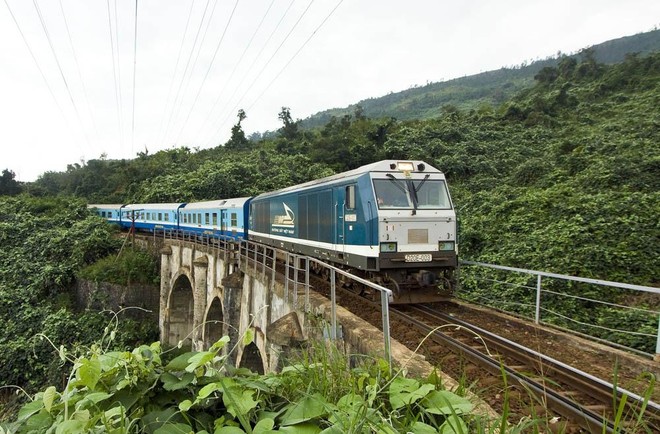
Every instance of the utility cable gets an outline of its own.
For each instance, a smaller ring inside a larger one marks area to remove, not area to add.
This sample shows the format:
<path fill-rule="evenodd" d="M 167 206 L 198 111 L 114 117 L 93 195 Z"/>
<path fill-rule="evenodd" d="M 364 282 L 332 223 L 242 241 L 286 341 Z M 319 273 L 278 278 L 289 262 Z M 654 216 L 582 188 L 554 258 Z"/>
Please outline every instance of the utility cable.
<path fill-rule="evenodd" d="M 88 135 L 85 130 L 84 125 L 67 80 L 54 47 L 44 19 L 39 6 L 37 0 L 33 0 L 33 4 L 35 8 L 50 48 L 54 58 L 72 105 L 75 113 L 88 146 L 91 147 Z"/>
<path fill-rule="evenodd" d="M 208 9 L 211 0 L 207 0 L 207 2 L 201 19 L 196 33 L 190 53 L 187 60 L 181 80 L 177 89 L 176 95 L 173 104 L 168 120 L 167 125 L 163 132 L 162 140 L 161 141 L 165 140 L 172 124 L 173 117 L 176 110 L 176 107 L 181 93 L 181 89 L 185 80 L 188 70 L 190 66 L 190 62 L 194 53 L 197 43 Z"/>
<path fill-rule="evenodd" d="M 63 5 L 62 0 L 59 0 L 60 8 L 65 26 L 69 42 L 71 48 L 82 89 L 85 101 L 96 137 L 99 138 L 99 133 L 96 122 L 96 119 L 93 113 L 89 99 L 87 89 L 82 74 L 74 44 L 72 38 L 65 11 Z"/>
<path fill-rule="evenodd" d="M 315 0 L 311 0 L 303 12 L 293 26 L 265 64 L 264 65 L 252 82 L 243 94 L 239 99 L 234 107 L 228 112 L 223 121 L 216 132 L 213 136 L 214 137 L 219 133 L 233 113 L 238 107 L 245 97 L 254 86 L 258 80 L 282 47 L 285 43 L 311 7 Z"/>
<path fill-rule="evenodd" d="M 213 65 L 231 22 L 240 0 L 236 0 L 234 6 L 227 22 L 224 29 L 220 39 L 217 45 L 206 72 L 191 106 L 175 141 L 177 143 L 180 137 L 188 122 L 208 77 L 213 66 Z"/>
<path fill-rule="evenodd" d="M 121 136 L 120 140 L 122 152 L 124 149 L 124 140 L 125 140 L 123 128 L 123 124 L 124 120 L 123 115 L 123 95 L 122 91 L 121 68 L 120 45 L 119 41 L 118 18 L 117 1 L 118 0 L 114 0 L 115 24 L 115 41 L 117 57 L 117 74 L 119 99 L 120 123 Z"/>
<path fill-rule="evenodd" d="M 115 92 L 115 97 L 117 116 L 119 131 L 120 139 L 120 143 L 123 136 L 122 130 L 122 125 L 120 103 L 118 86 L 117 75 L 115 64 L 115 53 L 113 37 L 112 22 L 110 4 L 110 0 L 106 0 L 107 5 L 108 17 L 109 30 L 111 50 L 112 54 L 112 66 L 114 82 Z"/>
<path fill-rule="evenodd" d="M 307 39 L 288 61 L 273 79 L 263 91 L 249 107 L 248 110 L 251 110 L 254 106 L 259 100 L 268 90 L 272 85 L 280 76 L 283 72 L 289 65 L 298 55 L 312 38 L 313 38 L 318 31 L 328 20 L 334 13 L 342 3 L 344 0 L 340 0 L 337 4 Z"/>
<path fill-rule="evenodd" d="M 135 0 L 134 30 L 134 48 L 133 52 L 134 56 L 133 69 L 132 109 L 132 115 L 131 148 L 131 158 L 133 155 L 134 150 L 135 132 L 135 116 L 136 94 L 136 83 L 137 47 L 138 16 L 138 0 Z"/>
<path fill-rule="evenodd" d="M 261 28 L 263 24 L 275 1 L 276 0 L 272 0 L 256 29 L 253 33 L 248 43 L 225 83 L 218 95 L 207 115 L 197 131 L 199 131 L 192 142 L 197 142 L 199 135 L 210 119 L 214 110 L 217 106 L 226 89 L 233 78 L 239 66 L 242 62 L 253 41 Z"/>
<path fill-rule="evenodd" d="M 161 118 L 159 132 L 160 130 L 162 135 L 164 124 L 164 120 L 166 116 L 167 111 L 167 107 L 169 106 L 172 94 L 173 87 L 181 56 L 183 49 L 184 44 L 192 14 L 194 8 L 195 0 L 192 0 L 191 5 L 181 41 L 173 74 L 171 79 L 167 97 L 166 101 Z"/>
<path fill-rule="evenodd" d="M 21 28 L 11 8 L 6 0 L 3 0 L 6 6 L 28 51 L 36 66 L 50 94 L 64 121 L 69 125 L 69 122 L 64 111 L 57 98 L 44 73 Z M 79 141 L 74 139 L 74 140 L 78 145 L 82 154 L 84 154 L 84 149 L 80 145 Z M 71 131 L 70 129 L 67 130 Z"/>
<path fill-rule="evenodd" d="M 176 125 L 184 105 L 184 96 L 188 94 L 188 90 L 191 84 L 193 77 L 195 71 L 203 49 L 209 29 L 213 20 L 217 6 L 219 0 L 214 0 L 213 6 L 206 22 L 202 36 L 201 41 L 197 47 L 195 57 L 189 70 L 188 77 L 181 77 L 185 81 L 185 85 L 183 89 L 182 96 L 176 109 L 172 126 Z M 178 139 L 178 135 L 174 142 L 175 144 Z"/>

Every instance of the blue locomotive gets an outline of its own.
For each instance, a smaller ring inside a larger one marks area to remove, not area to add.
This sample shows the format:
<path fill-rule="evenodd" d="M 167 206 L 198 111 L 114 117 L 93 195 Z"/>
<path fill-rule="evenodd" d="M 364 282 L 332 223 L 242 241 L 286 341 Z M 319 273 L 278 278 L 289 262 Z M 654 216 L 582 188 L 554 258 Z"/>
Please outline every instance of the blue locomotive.
<path fill-rule="evenodd" d="M 457 220 L 443 173 L 422 161 L 385 160 L 321 179 L 248 198 L 240 198 L 196 203 L 109 205 L 90 205 L 103 217 L 124 227 L 134 225 L 135 229 L 156 230 L 166 228 L 198 232 L 218 237 L 251 240 L 296 253 L 315 257 L 351 270 L 357 274 L 394 290 L 394 303 L 412 303 L 442 300 L 450 296 L 455 286 L 454 272 L 457 266 Z"/>

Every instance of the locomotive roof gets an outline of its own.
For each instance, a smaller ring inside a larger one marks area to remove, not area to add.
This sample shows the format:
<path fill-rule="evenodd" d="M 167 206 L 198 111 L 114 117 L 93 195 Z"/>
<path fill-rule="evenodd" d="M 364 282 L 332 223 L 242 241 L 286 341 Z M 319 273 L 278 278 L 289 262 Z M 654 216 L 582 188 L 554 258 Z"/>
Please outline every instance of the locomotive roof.
<path fill-rule="evenodd" d="M 389 173 L 400 170 L 390 168 L 392 164 L 396 165 L 399 163 L 412 163 L 415 169 L 412 173 L 442 173 L 441 171 L 426 163 L 420 160 L 382 160 L 377 162 L 362 166 L 358 168 L 319 179 L 273 191 L 263 193 L 255 197 L 255 200 L 273 195 L 309 188 L 322 184 L 341 180 L 355 178 L 366 173 L 376 172 Z M 418 171 L 417 168 L 422 163 L 426 168 L 422 171 Z"/>

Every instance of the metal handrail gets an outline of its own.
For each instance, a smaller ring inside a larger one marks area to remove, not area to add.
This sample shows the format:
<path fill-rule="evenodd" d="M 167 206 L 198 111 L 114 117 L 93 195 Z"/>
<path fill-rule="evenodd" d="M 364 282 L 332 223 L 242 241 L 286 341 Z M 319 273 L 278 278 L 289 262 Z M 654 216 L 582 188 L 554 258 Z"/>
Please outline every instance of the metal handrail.
<path fill-rule="evenodd" d="M 535 298 L 535 314 L 534 321 L 538 324 L 541 322 L 540 317 L 541 311 L 549 311 L 541 308 L 541 293 L 548 293 L 562 295 L 551 291 L 542 289 L 542 279 L 543 277 L 583 283 L 629 290 L 638 291 L 654 294 L 660 294 L 660 288 L 616 282 L 598 279 L 580 277 L 527 269 L 497 265 L 474 261 L 461 260 L 461 265 L 466 265 L 477 266 L 504 271 L 520 273 L 536 276 L 536 287 L 521 285 L 526 288 L 531 289 L 536 291 Z M 659 315 L 658 324 L 658 331 L 656 335 L 656 347 L 655 354 L 660 356 L 660 315 Z M 566 296 L 580 299 L 591 302 L 613 305 L 613 303 L 609 303 L 597 300 L 567 294 Z M 660 314 L 659 312 L 651 311 L 644 309 L 643 311 L 650 314 Z M 635 309 L 628 306 L 624 306 L 614 305 L 622 308 Z M 627 332 L 622 330 L 617 330 L 621 332 Z"/>

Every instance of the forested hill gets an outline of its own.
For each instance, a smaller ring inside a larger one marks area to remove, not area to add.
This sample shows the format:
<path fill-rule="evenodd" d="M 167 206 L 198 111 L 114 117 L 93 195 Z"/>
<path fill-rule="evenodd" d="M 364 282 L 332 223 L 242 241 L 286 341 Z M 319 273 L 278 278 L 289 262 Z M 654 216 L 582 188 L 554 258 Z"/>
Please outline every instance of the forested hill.
<path fill-rule="evenodd" d="M 556 57 L 514 67 L 501 69 L 441 82 L 432 83 L 422 86 L 416 86 L 410 89 L 364 100 L 345 108 L 334 108 L 317 113 L 302 121 L 302 127 L 312 128 L 324 125 L 332 118 L 354 113 L 359 105 L 365 116 L 376 118 L 417 119 L 428 119 L 440 115 L 444 106 L 450 105 L 462 109 L 476 109 L 484 105 L 500 105 L 521 90 L 534 85 L 534 76 L 545 67 L 556 67 L 566 55 Z M 608 41 L 591 47 L 577 54 L 569 55 L 580 62 L 586 56 L 592 56 L 598 63 L 613 64 L 623 61 L 626 55 L 634 53 L 645 54 L 660 51 L 660 30 L 647 32 Z"/>

